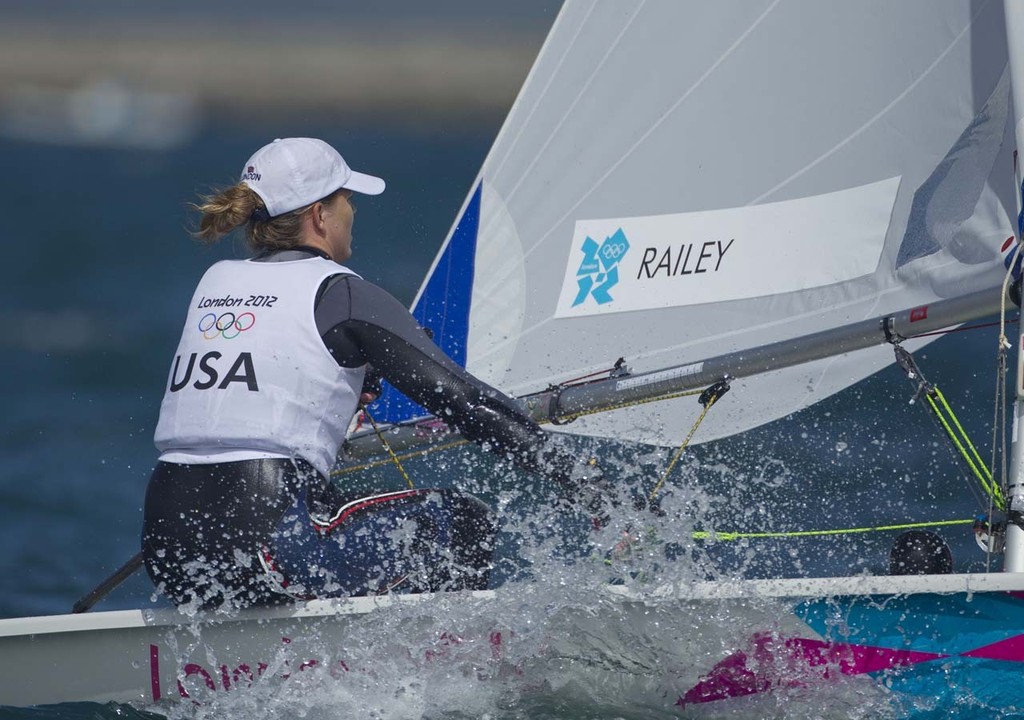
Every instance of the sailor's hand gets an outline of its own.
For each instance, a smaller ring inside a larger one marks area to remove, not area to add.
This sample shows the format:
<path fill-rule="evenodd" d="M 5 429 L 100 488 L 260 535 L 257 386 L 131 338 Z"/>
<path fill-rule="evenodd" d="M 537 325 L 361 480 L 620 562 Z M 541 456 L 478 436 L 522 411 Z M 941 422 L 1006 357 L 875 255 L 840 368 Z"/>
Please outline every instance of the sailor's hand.
<path fill-rule="evenodd" d="M 359 399 L 360 406 L 364 407 L 374 402 L 381 395 L 383 376 L 371 365 L 367 364 Z"/>
<path fill-rule="evenodd" d="M 638 543 L 640 539 L 639 535 L 635 534 L 629 530 L 625 530 L 622 534 L 618 542 L 615 544 L 610 553 L 610 559 L 615 560 L 623 560 L 627 558 L 632 554 L 634 545 Z"/>

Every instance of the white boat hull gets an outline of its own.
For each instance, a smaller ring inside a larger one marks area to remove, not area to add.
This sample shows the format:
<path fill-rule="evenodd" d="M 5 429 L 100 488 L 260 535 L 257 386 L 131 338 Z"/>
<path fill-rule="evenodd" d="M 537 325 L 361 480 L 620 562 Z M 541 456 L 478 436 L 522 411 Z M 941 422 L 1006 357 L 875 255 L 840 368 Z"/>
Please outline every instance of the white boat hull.
<path fill-rule="evenodd" d="M 848 682 L 915 697 L 932 697 L 936 681 L 948 688 L 959 667 L 972 678 L 971 696 L 1024 697 L 1024 576 L 997 574 L 744 581 L 663 587 L 641 594 L 618 585 L 585 606 L 568 604 L 517 622 L 516 610 L 534 604 L 529 585 L 488 592 L 315 601 L 291 607 L 247 611 L 236 616 L 192 620 L 175 610 L 130 611 L 0 620 L 0 657 L 4 658 L 0 704 L 18 706 L 76 701 L 123 702 L 144 707 L 179 701 L 210 703 L 230 695 L 335 683 L 363 686 L 389 667 L 400 666 L 405 677 L 420 674 L 427 686 L 433 674 L 563 695 L 585 695 L 590 701 L 683 714 L 708 703 L 745 702 L 764 693 Z"/>

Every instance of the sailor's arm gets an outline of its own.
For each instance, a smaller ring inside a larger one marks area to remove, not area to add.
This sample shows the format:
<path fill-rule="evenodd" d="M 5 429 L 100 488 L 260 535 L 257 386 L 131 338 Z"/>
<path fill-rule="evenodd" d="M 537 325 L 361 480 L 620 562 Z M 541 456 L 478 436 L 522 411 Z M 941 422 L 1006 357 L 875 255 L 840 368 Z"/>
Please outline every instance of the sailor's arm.
<path fill-rule="evenodd" d="M 576 458 L 555 438 L 522 413 L 508 397 L 469 374 L 436 346 L 409 313 L 394 297 L 371 283 L 352 276 L 338 278 L 323 294 L 317 308 L 317 323 L 326 344 L 341 364 L 352 367 L 368 362 L 395 387 L 474 442 L 489 445 L 498 452 L 510 456 L 516 464 L 528 470 L 548 475 L 570 487 L 579 487 Z"/>

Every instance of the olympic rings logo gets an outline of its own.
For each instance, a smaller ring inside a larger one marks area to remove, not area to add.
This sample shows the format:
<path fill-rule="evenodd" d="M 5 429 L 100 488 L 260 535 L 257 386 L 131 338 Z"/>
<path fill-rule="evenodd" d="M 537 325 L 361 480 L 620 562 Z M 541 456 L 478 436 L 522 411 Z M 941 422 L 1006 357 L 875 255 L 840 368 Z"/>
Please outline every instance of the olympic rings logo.
<path fill-rule="evenodd" d="M 605 244 L 600 251 L 602 256 L 606 259 L 618 259 L 629 249 L 620 243 L 615 243 L 613 244 Z"/>
<path fill-rule="evenodd" d="M 215 338 L 219 335 L 225 339 L 232 339 L 253 327 L 256 319 L 252 312 L 246 312 L 236 316 L 234 312 L 225 312 L 218 316 L 213 313 L 208 313 L 201 318 L 198 324 L 198 328 L 205 339 L 210 340 Z"/>

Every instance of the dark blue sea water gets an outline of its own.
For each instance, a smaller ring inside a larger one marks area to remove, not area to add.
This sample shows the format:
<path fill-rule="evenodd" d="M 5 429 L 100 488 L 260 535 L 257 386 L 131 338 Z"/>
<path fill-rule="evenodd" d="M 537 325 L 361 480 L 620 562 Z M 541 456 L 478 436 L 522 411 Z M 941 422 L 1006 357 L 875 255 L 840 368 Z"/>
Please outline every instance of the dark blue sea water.
<path fill-rule="evenodd" d="M 0 139 L 0 239 L 5 257 L 0 272 L 0 377 L 2 462 L 0 473 L 0 618 L 60 613 L 137 551 L 144 487 L 156 455 L 151 440 L 158 407 L 188 298 L 200 274 L 213 259 L 245 253 L 241 246 L 201 247 L 187 237 L 188 203 L 211 186 L 229 184 L 253 149 L 279 135 L 315 135 L 337 146 L 353 166 L 385 177 L 389 188 L 383 196 L 359 200 L 352 268 L 409 302 L 470 187 L 498 127 L 482 126 L 414 131 L 291 123 L 285 126 L 209 126 L 184 146 L 162 151 L 32 144 Z M 909 404 L 914 389 L 893 368 L 811 410 L 735 440 L 694 449 L 675 482 L 702 484 L 701 521 L 729 530 L 801 530 L 968 518 L 979 508 L 943 440 L 920 404 Z M 884 571 L 892 532 L 835 538 L 721 543 L 710 551 L 723 571 L 757 574 L 819 575 Z M 945 337 L 921 354 L 922 368 L 946 393 L 986 459 L 990 450 L 996 333 L 992 328 Z M 941 531 L 953 547 L 958 569 L 978 569 L 983 559 L 967 525 Z M 138 607 L 153 604 L 152 589 L 140 574 L 116 591 L 99 609 Z M 136 717 L 127 708 L 68 707 L 51 712 L 0 710 L 0 717 Z M 475 479 L 496 493 L 508 477 Z M 546 709 L 547 717 L 576 717 L 577 709 Z"/>

